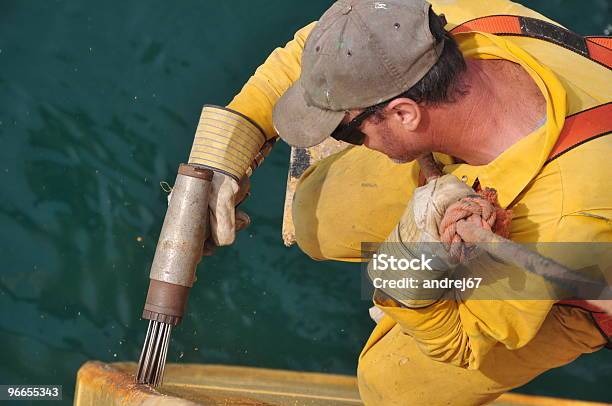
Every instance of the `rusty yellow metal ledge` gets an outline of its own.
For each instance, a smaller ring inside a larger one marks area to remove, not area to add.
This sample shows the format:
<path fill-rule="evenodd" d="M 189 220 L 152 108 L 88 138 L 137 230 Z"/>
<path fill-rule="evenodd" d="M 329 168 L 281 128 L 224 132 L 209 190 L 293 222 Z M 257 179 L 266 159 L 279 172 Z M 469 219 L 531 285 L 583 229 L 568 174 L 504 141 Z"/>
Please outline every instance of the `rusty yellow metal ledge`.
<path fill-rule="evenodd" d="M 109 405 L 186 406 L 286 406 L 363 405 L 360 401 L 355 378 L 350 376 L 275 370 L 245 367 L 192 364 L 167 364 L 164 384 L 160 389 L 155 389 L 134 383 L 135 363 L 119 363 L 107 364 L 95 361 L 91 361 L 84 364 L 78 371 L 74 406 L 92 405 L 101 406 Z M 514 394 L 505 394 L 492 404 L 499 406 L 528 405 L 538 406 L 598 406 L 603 404 L 598 403 Z"/>

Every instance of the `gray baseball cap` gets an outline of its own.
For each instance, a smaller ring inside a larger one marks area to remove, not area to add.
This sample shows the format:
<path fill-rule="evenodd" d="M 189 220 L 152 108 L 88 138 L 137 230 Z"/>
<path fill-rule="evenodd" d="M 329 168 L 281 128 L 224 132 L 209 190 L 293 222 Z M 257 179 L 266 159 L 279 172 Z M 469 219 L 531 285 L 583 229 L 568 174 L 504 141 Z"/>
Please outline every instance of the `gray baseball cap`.
<path fill-rule="evenodd" d="M 436 43 L 429 27 L 429 10 L 431 5 L 423 0 L 340 0 L 333 4 L 322 16 L 308 37 L 303 50 L 301 66 L 302 70 L 300 78 L 283 94 L 274 107 L 273 116 L 274 127 L 281 137 L 292 146 L 307 147 L 320 143 L 334 131 L 345 116 L 346 111 L 365 108 L 390 99 L 406 91 L 421 79 L 437 61 L 443 49 L 443 42 Z"/>

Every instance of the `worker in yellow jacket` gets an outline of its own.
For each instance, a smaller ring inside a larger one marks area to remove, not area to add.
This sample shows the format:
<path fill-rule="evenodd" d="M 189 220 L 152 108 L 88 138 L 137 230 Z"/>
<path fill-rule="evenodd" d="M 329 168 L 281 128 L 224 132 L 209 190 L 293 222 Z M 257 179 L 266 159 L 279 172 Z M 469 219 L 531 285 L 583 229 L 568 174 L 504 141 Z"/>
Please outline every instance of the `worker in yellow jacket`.
<path fill-rule="evenodd" d="M 279 135 L 293 146 L 308 147 L 330 136 L 355 145 L 321 161 L 304 172 L 296 191 L 293 215 L 299 247 L 315 260 L 361 261 L 360 243 L 384 241 L 398 222 L 420 179 L 415 157 L 433 151 L 445 171 L 468 185 L 496 188 L 500 205 L 513 211 L 510 238 L 518 242 L 612 242 L 612 188 L 608 187 L 612 164 L 611 114 L 612 78 L 605 39 L 583 39 L 529 8 L 504 0 L 432 1 L 432 5 L 422 0 L 344 0 L 336 2 L 318 21 L 301 29 L 285 47 L 276 49 L 227 107 L 205 106 L 200 120 L 190 161 L 214 169 L 211 209 L 213 236 L 219 246 L 233 243 L 235 230 L 234 195 L 262 145 Z M 485 403 L 545 372 L 608 345 L 609 340 L 586 309 L 556 304 L 556 300 L 440 300 L 421 309 L 377 303 L 386 315 L 375 328 L 360 357 L 358 370 L 359 390 L 365 404 L 392 405 L 468 405 Z M 586 127 L 588 137 L 563 149 L 567 139 Z M 555 259 L 577 269 L 581 266 L 562 256 Z M 500 20 L 488 19 L 495 16 L 516 16 Z"/>

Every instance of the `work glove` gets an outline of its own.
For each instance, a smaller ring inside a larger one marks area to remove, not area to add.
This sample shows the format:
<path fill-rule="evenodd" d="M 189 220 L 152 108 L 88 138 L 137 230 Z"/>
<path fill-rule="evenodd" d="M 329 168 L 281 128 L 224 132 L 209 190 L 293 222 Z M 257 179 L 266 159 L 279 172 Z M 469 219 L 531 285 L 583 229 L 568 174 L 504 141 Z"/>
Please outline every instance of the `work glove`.
<path fill-rule="evenodd" d="M 212 255 L 216 247 L 230 245 L 234 242 L 236 233 L 244 229 L 250 225 L 251 220 L 247 213 L 236 208 L 249 195 L 250 187 L 249 177 L 244 176 L 239 184 L 235 179 L 222 173 L 214 172 L 211 187 L 209 201 L 209 212 L 210 234 L 205 243 L 204 247 L 203 256 Z M 168 196 L 168 206 L 172 197 L 172 190 Z"/>
<path fill-rule="evenodd" d="M 212 255 L 216 247 L 230 245 L 234 242 L 236 233 L 244 229 L 250 225 L 251 219 L 247 213 L 236 208 L 248 197 L 250 190 L 250 182 L 248 176 L 244 176 L 239 184 L 235 179 L 224 174 L 215 172 L 213 178 L 211 185 L 211 192 L 209 204 L 210 214 L 211 237 L 205 243 L 203 255 Z"/>
<path fill-rule="evenodd" d="M 399 281 L 406 278 L 415 280 L 419 288 L 383 286 L 379 288 L 387 295 L 408 307 L 424 307 L 438 300 L 446 289 L 424 289 L 425 280 L 434 280 L 444 278 L 459 264 L 459 260 L 449 253 L 449 248 L 440 242 L 440 225 L 445 213 L 449 206 L 464 198 L 476 194 L 471 188 L 452 175 L 444 175 L 415 190 L 413 196 L 399 222 L 385 241 L 380 246 L 376 254 L 377 262 L 371 260 L 368 265 L 368 275 L 377 288 L 375 278 L 390 281 Z M 429 259 L 427 269 L 407 269 L 403 270 L 381 269 L 381 255 L 398 259 L 413 260 L 417 259 L 421 261 Z"/>
<path fill-rule="evenodd" d="M 210 198 L 209 202 L 211 235 L 213 241 L 216 246 L 225 246 L 230 245 L 234 242 L 237 229 L 237 220 L 240 219 L 240 224 L 242 228 L 246 227 L 250 222 L 250 218 L 245 212 L 236 210 L 237 204 L 241 202 L 236 200 L 240 191 L 240 187 L 237 181 L 233 178 L 227 175 L 215 171 L 212 180 Z"/>

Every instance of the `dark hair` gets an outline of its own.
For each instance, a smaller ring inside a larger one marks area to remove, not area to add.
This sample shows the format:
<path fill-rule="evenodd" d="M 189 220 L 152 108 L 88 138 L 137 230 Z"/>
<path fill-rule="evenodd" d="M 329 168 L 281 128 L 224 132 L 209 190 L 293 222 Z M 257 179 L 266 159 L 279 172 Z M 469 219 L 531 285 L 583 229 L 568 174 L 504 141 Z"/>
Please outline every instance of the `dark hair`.
<path fill-rule="evenodd" d="M 454 38 L 444 29 L 445 21 L 445 17 L 437 15 L 430 7 L 429 12 L 429 26 L 436 43 L 444 42 L 443 50 L 438 60 L 428 72 L 415 84 L 405 92 L 371 108 L 377 110 L 377 115 L 391 100 L 402 97 L 409 98 L 418 103 L 427 104 L 432 104 L 451 103 L 455 101 L 457 95 L 463 95 L 467 94 L 467 89 L 461 84 L 460 77 L 462 73 L 466 70 L 466 64 L 463 56 Z"/>
<path fill-rule="evenodd" d="M 463 56 L 454 38 L 444 29 L 445 19 L 435 14 L 430 7 L 429 14 L 429 23 L 431 32 L 436 42 L 444 41 L 443 50 L 438 60 L 428 72 L 414 85 L 399 96 L 411 99 L 418 103 L 433 104 L 451 102 L 455 101 L 457 94 L 464 94 L 466 90 L 461 88 L 459 78 L 466 69 L 466 64 Z"/>

